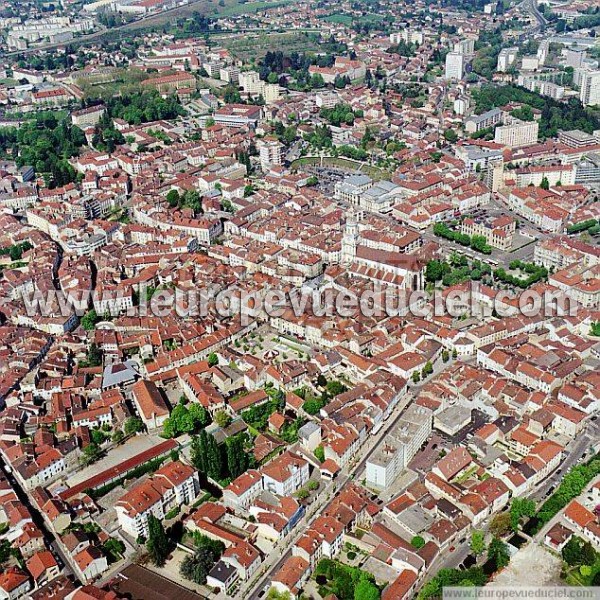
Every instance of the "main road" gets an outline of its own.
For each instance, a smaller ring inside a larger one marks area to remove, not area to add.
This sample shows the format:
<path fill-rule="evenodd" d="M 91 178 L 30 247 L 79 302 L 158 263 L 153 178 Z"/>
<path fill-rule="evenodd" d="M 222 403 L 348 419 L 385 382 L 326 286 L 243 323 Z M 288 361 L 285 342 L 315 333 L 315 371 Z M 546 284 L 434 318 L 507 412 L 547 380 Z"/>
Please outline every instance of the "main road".
<path fill-rule="evenodd" d="M 537 0 L 525 0 L 522 6 L 524 6 L 538 22 L 539 26 L 535 28 L 542 32 L 547 26 L 548 22 L 543 15 L 542 15 L 537 7 Z"/>

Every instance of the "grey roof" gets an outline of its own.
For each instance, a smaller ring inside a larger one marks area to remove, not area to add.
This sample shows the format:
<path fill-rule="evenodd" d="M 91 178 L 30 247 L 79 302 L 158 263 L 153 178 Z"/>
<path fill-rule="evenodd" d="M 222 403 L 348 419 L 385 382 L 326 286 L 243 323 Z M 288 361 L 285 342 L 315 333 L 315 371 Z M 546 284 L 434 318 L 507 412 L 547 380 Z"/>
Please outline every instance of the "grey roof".
<path fill-rule="evenodd" d="M 321 427 L 313 421 L 309 421 L 298 430 L 298 437 L 308 437 L 313 433 L 321 430 Z"/>
<path fill-rule="evenodd" d="M 227 428 L 223 429 L 214 422 L 206 427 L 206 432 L 213 436 L 219 445 L 223 443 L 228 438 L 242 432 L 247 430 L 247 426 L 242 418 L 235 418 Z"/>
<path fill-rule="evenodd" d="M 502 156 L 502 150 L 494 150 L 486 148 L 481 148 L 474 146 L 469 145 L 463 148 L 466 150 L 467 156 L 470 160 L 476 160 L 488 158 L 498 156 Z"/>
<path fill-rule="evenodd" d="M 122 363 L 114 363 L 106 366 L 103 373 L 102 387 L 105 388 L 123 384 L 131 381 L 140 376 L 139 375 L 136 362 L 132 360 L 128 360 Z"/>
<path fill-rule="evenodd" d="M 216 563 L 209 573 L 208 576 L 224 584 L 229 581 L 232 576 L 236 571 L 236 568 L 231 565 L 221 560 Z"/>
<path fill-rule="evenodd" d="M 450 406 L 436 415 L 435 420 L 438 423 L 446 427 L 453 429 L 461 425 L 467 418 L 471 420 L 471 409 L 460 405 L 453 405 L 455 406 Z"/>
<path fill-rule="evenodd" d="M 347 178 L 343 181 L 346 184 L 353 186 L 362 186 L 367 185 L 373 181 L 369 176 L 362 174 L 358 174 L 356 175 L 352 175 Z"/>
<path fill-rule="evenodd" d="M 418 534 L 428 529 L 433 523 L 435 519 L 424 511 L 424 509 L 419 505 L 412 505 L 397 516 L 396 519 L 407 531 Z"/>
<path fill-rule="evenodd" d="M 593 135 L 589 134 L 586 132 L 579 130 L 571 130 L 565 131 L 563 133 L 579 141 L 590 141 L 595 139 Z"/>
<path fill-rule="evenodd" d="M 473 115 L 468 118 L 467 121 L 471 121 L 477 123 L 488 119 L 492 117 L 499 116 L 501 113 L 500 109 L 495 108 L 478 115 Z"/>

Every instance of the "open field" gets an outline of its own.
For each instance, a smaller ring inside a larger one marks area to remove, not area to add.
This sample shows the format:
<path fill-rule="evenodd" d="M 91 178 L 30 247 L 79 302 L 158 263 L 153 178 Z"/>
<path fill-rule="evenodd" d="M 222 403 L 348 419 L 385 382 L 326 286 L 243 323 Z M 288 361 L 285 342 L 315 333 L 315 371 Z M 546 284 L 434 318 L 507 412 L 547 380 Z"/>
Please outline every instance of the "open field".
<path fill-rule="evenodd" d="M 223 45 L 235 56 L 241 59 L 248 60 L 254 58 L 260 58 L 265 55 L 267 51 L 276 52 L 276 51 L 295 52 L 319 52 L 318 37 L 317 39 L 307 32 L 293 31 L 295 32 L 262 32 L 257 34 L 251 33 L 241 36 L 236 36 L 224 37 L 222 41 Z"/>
<path fill-rule="evenodd" d="M 322 21 L 336 24 L 340 24 L 349 27 L 355 22 L 358 24 L 362 24 L 375 22 L 379 22 L 385 20 L 384 16 L 373 14 L 354 17 L 352 15 L 341 13 L 334 13 L 321 18 Z"/>

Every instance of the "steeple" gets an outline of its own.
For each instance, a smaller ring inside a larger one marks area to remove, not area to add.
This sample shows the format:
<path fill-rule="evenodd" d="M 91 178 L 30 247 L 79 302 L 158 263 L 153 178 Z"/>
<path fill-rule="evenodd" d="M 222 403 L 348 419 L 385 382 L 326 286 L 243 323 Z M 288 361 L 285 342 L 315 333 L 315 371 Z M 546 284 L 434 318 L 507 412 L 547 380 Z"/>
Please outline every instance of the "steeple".
<path fill-rule="evenodd" d="M 356 254 L 356 248 L 358 241 L 359 234 L 358 223 L 353 209 L 351 207 L 346 214 L 346 220 L 344 234 L 342 240 L 342 252 L 341 263 L 345 266 L 349 266 L 353 261 Z"/>

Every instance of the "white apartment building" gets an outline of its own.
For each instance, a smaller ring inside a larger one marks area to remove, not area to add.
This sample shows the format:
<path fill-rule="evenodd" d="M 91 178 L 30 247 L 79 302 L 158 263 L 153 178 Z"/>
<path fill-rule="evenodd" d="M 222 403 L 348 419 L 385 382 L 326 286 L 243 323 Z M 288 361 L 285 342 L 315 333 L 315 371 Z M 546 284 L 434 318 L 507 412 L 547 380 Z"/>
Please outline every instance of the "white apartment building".
<path fill-rule="evenodd" d="M 390 34 L 389 38 L 391 44 L 398 44 L 401 42 L 412 44 L 422 45 L 424 41 L 424 36 L 422 31 L 418 31 L 409 29 L 404 29 L 402 31 Z"/>
<path fill-rule="evenodd" d="M 282 454 L 265 465 L 262 469 L 264 489 L 281 496 L 290 496 L 309 481 L 309 463 L 300 456 L 289 451 Z"/>
<path fill-rule="evenodd" d="M 148 519 L 151 514 L 161 521 L 167 512 L 174 508 L 191 504 L 197 498 L 200 488 L 197 470 L 176 460 L 160 468 L 152 477 L 141 484 L 136 486 L 119 499 L 115 506 L 119 524 L 125 531 L 135 538 L 148 535 Z"/>
<path fill-rule="evenodd" d="M 454 48 L 454 53 L 467 54 L 473 54 L 475 51 L 475 39 L 469 38 L 455 43 Z"/>
<path fill-rule="evenodd" d="M 511 124 L 497 127 L 495 131 L 495 143 L 512 148 L 530 145 L 538 141 L 539 124 L 537 121 L 527 122 L 520 122 L 518 121 Z"/>
<path fill-rule="evenodd" d="M 366 465 L 366 480 L 369 487 L 384 489 L 390 486 L 416 454 L 431 432 L 432 428 L 432 411 L 425 407 L 413 404 L 407 409 L 394 430 L 387 435 L 384 441 L 377 450 L 369 458 Z"/>
<path fill-rule="evenodd" d="M 465 62 L 466 64 L 465 56 L 461 53 L 455 52 L 451 52 L 446 55 L 445 70 L 445 79 L 451 79 L 460 80 L 463 78 L 465 71 Z"/>
<path fill-rule="evenodd" d="M 516 60 L 518 52 L 518 47 L 511 47 L 509 48 L 505 48 L 501 50 L 498 56 L 497 65 L 497 71 L 502 72 L 506 72 Z"/>
<path fill-rule="evenodd" d="M 582 74 L 580 88 L 580 100 L 584 106 L 593 106 L 600 105 L 600 70 L 596 71 L 583 71 Z"/>
<path fill-rule="evenodd" d="M 282 144 L 276 138 L 266 138 L 258 142 L 259 156 L 262 170 L 265 172 L 269 171 L 272 166 L 282 164 L 283 160 Z"/>
<path fill-rule="evenodd" d="M 223 491 L 223 502 L 225 506 L 233 510 L 242 512 L 248 510 L 252 502 L 263 491 L 263 482 L 262 475 L 258 470 L 251 469 L 242 474 L 229 484 Z"/>
<path fill-rule="evenodd" d="M 239 84 L 243 91 L 248 94 L 259 94 L 261 90 L 261 84 L 264 84 L 260 79 L 259 73 L 255 71 L 248 71 L 246 72 L 240 72 L 238 76 Z"/>

